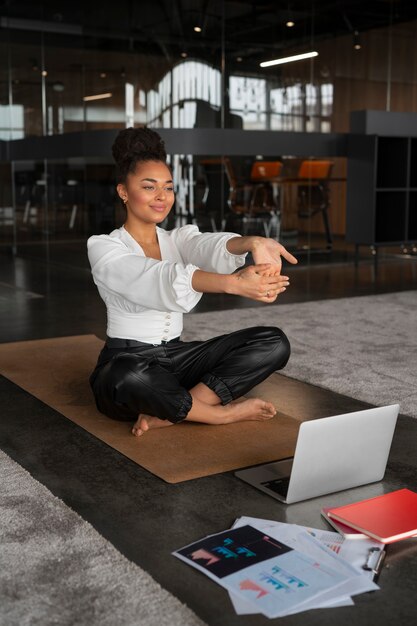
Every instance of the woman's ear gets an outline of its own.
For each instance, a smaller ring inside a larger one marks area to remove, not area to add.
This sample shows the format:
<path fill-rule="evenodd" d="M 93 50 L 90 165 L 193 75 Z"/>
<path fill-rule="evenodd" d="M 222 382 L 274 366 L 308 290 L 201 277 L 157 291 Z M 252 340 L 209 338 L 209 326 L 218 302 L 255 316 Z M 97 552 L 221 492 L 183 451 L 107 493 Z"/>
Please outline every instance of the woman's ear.
<path fill-rule="evenodd" d="M 120 183 L 120 184 L 117 185 L 116 189 L 119 196 L 124 203 L 128 202 L 127 201 L 127 191 L 125 185 Z"/>

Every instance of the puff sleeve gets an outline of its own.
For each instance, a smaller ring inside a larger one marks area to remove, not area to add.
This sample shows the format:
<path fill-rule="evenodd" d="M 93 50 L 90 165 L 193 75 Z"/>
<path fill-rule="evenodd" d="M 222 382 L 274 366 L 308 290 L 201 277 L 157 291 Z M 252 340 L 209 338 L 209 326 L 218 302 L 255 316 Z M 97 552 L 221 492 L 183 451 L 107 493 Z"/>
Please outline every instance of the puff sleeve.
<path fill-rule="evenodd" d="M 103 296 L 122 298 L 130 303 L 149 309 L 165 311 L 189 312 L 198 302 L 203 295 L 192 288 L 192 275 L 198 267 L 190 263 L 183 264 L 175 262 L 155 260 L 130 251 L 124 243 L 107 235 L 98 235 L 90 237 L 87 243 L 88 255 L 92 271 L 93 279 Z"/>
<path fill-rule="evenodd" d="M 174 238 L 174 242 L 183 259 L 186 264 L 190 263 L 198 266 L 202 270 L 224 274 L 229 274 L 245 264 L 246 254 L 242 255 L 235 255 L 229 252 L 226 247 L 227 241 L 232 238 L 241 236 L 233 233 L 201 233 L 196 225 L 188 225 L 175 229 L 170 232 L 170 236 Z"/>

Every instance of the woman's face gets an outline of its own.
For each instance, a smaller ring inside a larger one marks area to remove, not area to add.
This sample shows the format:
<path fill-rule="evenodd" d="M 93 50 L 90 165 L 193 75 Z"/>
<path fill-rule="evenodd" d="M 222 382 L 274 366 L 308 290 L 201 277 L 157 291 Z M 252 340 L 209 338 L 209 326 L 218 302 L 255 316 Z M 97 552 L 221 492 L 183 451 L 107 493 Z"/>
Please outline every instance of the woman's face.
<path fill-rule="evenodd" d="M 168 215 L 173 205 L 175 198 L 171 172 L 164 163 L 156 161 L 148 161 L 146 162 L 139 162 L 134 173 L 127 176 L 126 185 L 120 184 L 116 188 L 123 201 L 128 200 L 125 204 L 129 216 L 148 224 L 152 223 L 157 224 L 161 223 Z"/>

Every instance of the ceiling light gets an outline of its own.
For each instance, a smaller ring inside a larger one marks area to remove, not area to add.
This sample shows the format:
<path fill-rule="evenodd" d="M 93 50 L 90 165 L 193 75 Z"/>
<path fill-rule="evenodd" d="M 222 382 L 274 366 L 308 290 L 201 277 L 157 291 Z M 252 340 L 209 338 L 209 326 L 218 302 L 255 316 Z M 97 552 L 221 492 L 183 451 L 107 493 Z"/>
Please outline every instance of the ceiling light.
<path fill-rule="evenodd" d="M 287 9 L 286 13 L 287 13 L 286 23 L 286 27 L 291 28 L 295 26 L 295 24 L 293 12 L 291 8 L 291 4 L 292 3 L 288 2 Z"/>
<path fill-rule="evenodd" d="M 100 78 L 104 78 L 103 79 L 107 77 L 107 74 L 105 72 L 101 72 L 100 74 Z"/>
<path fill-rule="evenodd" d="M 361 45 L 359 33 L 358 31 L 354 31 L 353 44 L 354 49 L 356 50 L 360 50 L 362 46 Z"/>
<path fill-rule="evenodd" d="M 57 81 L 52 84 L 52 89 L 56 92 L 60 92 L 64 91 L 65 88 L 63 83 L 59 81 Z"/>
<path fill-rule="evenodd" d="M 88 96 L 84 96 L 83 99 L 85 101 L 90 101 L 103 99 L 112 97 L 112 93 L 108 92 L 106 93 L 99 94 Z"/>
<path fill-rule="evenodd" d="M 242 62 L 243 58 L 240 56 L 239 55 L 236 59 L 237 62 Z"/>
<path fill-rule="evenodd" d="M 312 51 L 306 53 L 285 57 L 273 60 L 260 63 L 260 67 L 270 67 L 270 66 L 282 64 L 297 61 L 314 57 L 318 56 L 318 51 Z"/>
<path fill-rule="evenodd" d="M 185 52 L 181 52 L 181 56 L 182 58 L 186 58 L 187 57 L 187 53 Z"/>
<path fill-rule="evenodd" d="M 46 77 L 48 74 L 49 73 L 45 70 L 44 69 L 41 73 L 43 77 Z"/>
<path fill-rule="evenodd" d="M 194 31 L 198 33 L 202 32 L 202 28 L 199 26 L 194 26 Z"/>

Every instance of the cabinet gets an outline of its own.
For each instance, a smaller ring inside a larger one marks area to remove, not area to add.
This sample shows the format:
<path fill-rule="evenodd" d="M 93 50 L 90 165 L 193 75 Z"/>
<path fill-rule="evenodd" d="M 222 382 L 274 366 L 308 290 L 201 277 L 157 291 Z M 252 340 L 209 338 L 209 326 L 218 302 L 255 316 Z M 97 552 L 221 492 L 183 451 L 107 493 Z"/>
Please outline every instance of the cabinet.
<path fill-rule="evenodd" d="M 414 244 L 417 240 L 417 137 L 402 137 L 367 135 L 351 135 L 348 139 L 347 202 L 346 219 L 346 240 L 356 245 L 357 252 L 360 245 L 372 246 L 376 252 L 379 246 L 402 245 Z"/>

